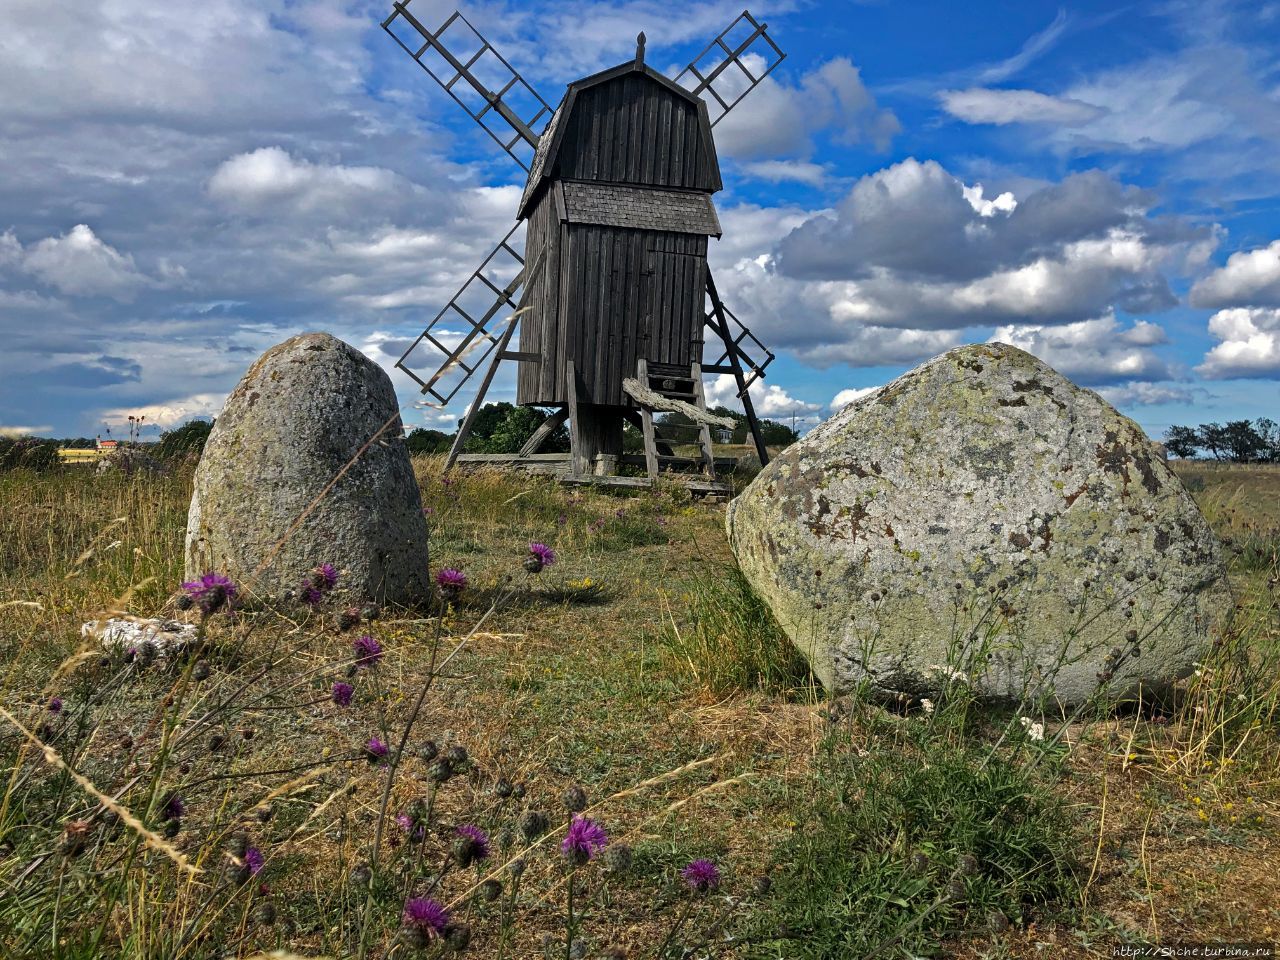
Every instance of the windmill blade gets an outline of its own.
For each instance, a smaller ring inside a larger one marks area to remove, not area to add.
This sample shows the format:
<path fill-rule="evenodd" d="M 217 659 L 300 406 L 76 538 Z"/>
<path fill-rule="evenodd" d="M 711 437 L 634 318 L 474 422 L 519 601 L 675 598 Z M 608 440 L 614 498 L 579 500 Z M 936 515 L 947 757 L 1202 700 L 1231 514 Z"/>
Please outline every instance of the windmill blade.
<path fill-rule="evenodd" d="M 537 93 L 457 10 L 433 33 L 408 11 L 409 0 L 398 1 L 381 27 L 522 167 L 528 172 L 540 134 L 553 110 Z"/>
<path fill-rule="evenodd" d="M 720 343 L 724 346 L 715 364 L 703 364 L 703 372 L 710 374 L 735 374 L 732 360 L 736 356 L 744 377 L 744 389 L 765 376 L 765 370 L 775 358 L 774 354 L 759 340 L 723 302 L 713 295 L 711 305 L 706 314 L 706 324 L 716 335 L 714 339 L 707 338 L 706 344 Z M 763 361 L 757 361 L 754 356 L 763 356 Z"/>
<path fill-rule="evenodd" d="M 420 385 L 422 393 L 430 395 L 439 406 L 446 406 L 477 369 L 482 367 L 500 341 L 510 321 L 510 312 L 518 308 L 519 294 L 526 281 L 526 266 L 523 253 L 512 240 L 519 228 L 518 224 L 489 255 L 397 362 L 396 366 Z M 435 371 L 424 379 L 422 371 Z"/>
<path fill-rule="evenodd" d="M 784 60 L 786 55 L 767 34 L 767 25 L 757 21 L 746 9 L 677 76 L 676 81 L 697 96 L 710 95 L 708 106 L 713 127 Z"/>

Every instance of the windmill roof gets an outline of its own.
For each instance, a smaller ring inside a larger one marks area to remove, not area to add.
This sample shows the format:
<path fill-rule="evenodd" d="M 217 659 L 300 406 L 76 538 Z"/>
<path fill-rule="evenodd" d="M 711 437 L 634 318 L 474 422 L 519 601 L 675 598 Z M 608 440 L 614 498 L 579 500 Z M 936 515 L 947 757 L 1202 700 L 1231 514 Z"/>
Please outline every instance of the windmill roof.
<path fill-rule="evenodd" d="M 585 181 L 565 181 L 562 186 L 567 222 L 721 236 L 721 229 L 710 195 L 701 192 L 634 187 L 616 184 Z"/>
<path fill-rule="evenodd" d="M 638 73 L 657 83 L 705 113 L 705 105 L 699 97 L 641 61 L 635 59 L 570 83 L 565 94 L 540 138 L 531 166 L 530 173 L 519 207 L 518 218 L 523 219 L 540 186 L 554 168 L 556 158 L 577 94 L 583 90 L 632 73 Z M 710 138 L 709 123 L 705 124 L 706 136 Z"/>

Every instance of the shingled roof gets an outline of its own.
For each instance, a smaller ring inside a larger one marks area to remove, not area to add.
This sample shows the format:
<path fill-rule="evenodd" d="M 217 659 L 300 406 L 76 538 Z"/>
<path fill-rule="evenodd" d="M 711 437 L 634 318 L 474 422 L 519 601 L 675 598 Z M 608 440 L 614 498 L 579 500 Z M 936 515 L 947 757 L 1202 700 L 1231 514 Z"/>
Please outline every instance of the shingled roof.
<path fill-rule="evenodd" d="M 565 181 L 562 185 L 566 222 L 720 236 L 721 228 L 709 195 L 698 192 L 644 188 L 597 182 Z"/>

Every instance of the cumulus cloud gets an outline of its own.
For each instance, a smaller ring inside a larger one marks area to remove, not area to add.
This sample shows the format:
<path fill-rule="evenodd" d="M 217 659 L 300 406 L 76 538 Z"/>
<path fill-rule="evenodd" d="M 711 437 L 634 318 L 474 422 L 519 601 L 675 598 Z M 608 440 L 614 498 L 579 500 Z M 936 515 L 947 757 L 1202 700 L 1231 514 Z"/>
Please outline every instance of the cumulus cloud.
<path fill-rule="evenodd" d="M 990 341 L 1007 343 L 1031 353 L 1073 380 L 1086 385 L 1108 384 L 1118 381 L 1156 381 L 1172 379 L 1172 370 L 1150 347 L 1165 342 L 1163 331 L 1154 324 L 1141 323 L 1125 328 L 1114 315 L 1109 315 L 1056 327 L 1029 325 L 1011 325 L 997 328 Z"/>
<path fill-rule="evenodd" d="M 1223 309 L 1211 316 L 1208 325 L 1209 334 L 1220 342 L 1210 350 L 1197 370 L 1204 376 L 1215 379 L 1226 379 L 1236 377 L 1257 377 L 1280 378 L 1280 308 L 1249 307 Z"/>
<path fill-rule="evenodd" d="M 1196 393 L 1192 388 L 1171 384 L 1140 382 L 1134 382 L 1116 386 L 1100 388 L 1098 392 L 1106 400 L 1117 407 L 1150 406 L 1175 403 L 1180 404 L 1192 404 Z"/>
<path fill-rule="evenodd" d="M 788 417 L 794 413 L 804 415 L 812 413 L 822 409 L 821 405 L 797 400 L 784 387 L 757 379 L 748 389 L 757 415 L 765 417 Z M 736 410 L 743 410 L 735 379 L 732 375 L 722 374 L 705 385 L 707 407 L 722 406 Z"/>
<path fill-rule="evenodd" d="M 829 406 L 832 411 L 837 411 L 857 400 L 870 395 L 880 390 L 880 386 L 860 388 L 850 388 L 839 391 L 833 398 Z"/>
<path fill-rule="evenodd" d="M 1199 281 L 1192 287 L 1189 299 L 1193 306 L 1210 308 L 1236 306 L 1280 306 L 1280 239 L 1265 247 L 1233 253 L 1224 265 Z"/>
<path fill-rule="evenodd" d="M 370 166 L 351 166 L 318 164 L 295 158 L 277 145 L 233 156 L 220 165 L 209 180 L 208 189 L 211 196 L 244 210 L 261 210 L 264 206 L 286 204 L 301 212 L 323 209 L 330 217 L 340 216 L 348 208 L 368 203 L 371 198 L 391 200 L 399 189 L 410 195 L 417 190 L 415 185 L 387 169 Z"/>
<path fill-rule="evenodd" d="M 727 115 L 715 128 L 717 149 L 721 156 L 748 160 L 783 157 L 810 158 L 815 148 L 815 137 L 827 132 L 835 142 L 845 145 L 866 144 L 883 151 L 902 128 L 894 112 L 880 107 L 862 80 L 859 69 L 847 58 L 835 58 L 804 74 L 795 86 L 772 76 L 765 79 L 740 106 Z"/>
<path fill-rule="evenodd" d="M 1096 118 L 1103 112 L 1100 107 L 1075 99 L 1054 97 L 1033 90 L 970 88 L 971 89 L 944 91 L 939 98 L 946 112 L 968 123 L 1003 125 L 1014 123 L 1044 123 L 1077 128 Z"/>
<path fill-rule="evenodd" d="M 120 252 L 100 239 L 88 225 L 78 224 L 61 237 L 49 237 L 39 241 L 23 254 L 21 264 L 26 272 L 66 294 L 76 296 L 104 295 L 119 300 L 130 300 L 149 280 L 138 271 L 131 256 Z"/>
<path fill-rule="evenodd" d="M 144 404 L 134 407 L 106 409 L 102 415 L 103 422 L 111 426 L 127 425 L 130 416 L 144 416 L 147 423 L 155 425 L 162 429 L 172 428 L 192 419 L 203 418 L 214 418 L 220 413 L 226 398 L 224 393 L 201 393 L 164 402 Z"/>

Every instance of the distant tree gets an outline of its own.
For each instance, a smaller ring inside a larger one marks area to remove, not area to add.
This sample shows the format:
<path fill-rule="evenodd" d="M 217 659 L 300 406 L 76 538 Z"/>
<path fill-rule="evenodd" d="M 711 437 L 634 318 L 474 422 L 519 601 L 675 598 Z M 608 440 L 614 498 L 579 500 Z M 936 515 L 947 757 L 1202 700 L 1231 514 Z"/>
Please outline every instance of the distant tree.
<path fill-rule="evenodd" d="M 1265 447 L 1265 442 L 1248 419 L 1228 422 L 1224 428 L 1224 441 L 1230 458 L 1233 462 L 1242 463 L 1254 462 L 1260 458 L 1260 454 Z"/>
<path fill-rule="evenodd" d="M 1227 441 L 1225 429 L 1221 424 L 1214 422 L 1200 425 L 1197 430 L 1198 446 L 1207 450 L 1217 460 L 1227 459 L 1229 446 Z"/>
<path fill-rule="evenodd" d="M 92 449 L 96 446 L 95 441 L 91 438 L 81 437 L 65 439 L 61 441 L 61 447 L 65 449 Z"/>
<path fill-rule="evenodd" d="M 516 453 L 537 429 L 549 417 L 547 413 L 535 407 L 517 406 L 504 402 L 485 404 L 477 413 L 471 432 L 465 444 L 465 451 L 479 453 Z M 556 429 L 541 447 L 541 452 L 566 452 L 569 448 L 568 430 L 562 425 Z"/>
<path fill-rule="evenodd" d="M 164 432 L 151 449 L 151 454 L 161 459 L 185 457 L 191 455 L 198 457 L 202 452 L 213 426 L 211 421 L 194 419 L 177 428 Z"/>
<path fill-rule="evenodd" d="M 764 419 L 760 421 L 761 436 L 768 447 L 786 447 L 798 438 L 798 433 L 786 425 L 772 420 Z M 744 413 L 721 406 L 710 408 L 710 413 L 716 416 L 733 418 L 734 424 L 731 433 L 730 442 L 737 445 L 752 443 L 748 422 Z M 681 413 L 666 413 L 661 419 L 662 424 L 693 424 L 691 418 Z"/>
<path fill-rule="evenodd" d="M 1258 458 L 1268 462 L 1280 462 L 1280 424 L 1269 418 L 1260 418 L 1254 422 L 1254 427 L 1262 441 L 1262 447 Z"/>
<path fill-rule="evenodd" d="M 1200 444 L 1200 434 L 1196 428 L 1175 425 L 1169 427 L 1164 433 L 1164 444 L 1168 452 L 1175 457 L 1182 459 L 1189 459 L 1194 458 Z"/>
<path fill-rule="evenodd" d="M 779 422 L 763 418 L 760 422 L 760 427 L 762 438 L 768 447 L 786 447 L 798 440 L 798 432 L 786 425 Z M 744 443 L 746 438 L 744 433 Z"/>
<path fill-rule="evenodd" d="M 435 429 L 427 429 L 419 427 L 412 430 L 405 438 L 405 445 L 410 455 L 447 453 L 452 445 L 454 436 Z"/>

